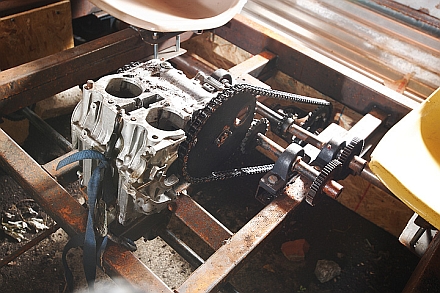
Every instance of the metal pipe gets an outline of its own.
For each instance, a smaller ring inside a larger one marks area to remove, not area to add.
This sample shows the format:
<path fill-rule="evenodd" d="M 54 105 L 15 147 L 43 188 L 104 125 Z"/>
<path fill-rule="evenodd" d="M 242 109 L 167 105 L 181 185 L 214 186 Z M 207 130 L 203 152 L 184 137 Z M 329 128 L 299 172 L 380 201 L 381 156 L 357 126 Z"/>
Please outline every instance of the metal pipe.
<path fill-rule="evenodd" d="M 367 164 L 360 174 L 360 178 L 361 177 L 369 182 L 375 186 L 386 192 L 391 195 L 395 196 L 380 180 L 371 170 L 368 166 Z"/>
<path fill-rule="evenodd" d="M 192 266 L 196 268 L 203 264 L 204 260 L 185 243 L 169 230 L 165 228 L 161 228 L 157 230 L 158 236 L 163 240 L 181 256 Z"/>
<path fill-rule="evenodd" d="M 282 122 L 283 118 L 280 114 L 274 111 L 260 102 L 257 101 L 256 106 L 256 112 L 266 118 L 272 123 L 278 124 L 276 123 Z"/>
<path fill-rule="evenodd" d="M 322 141 L 316 136 L 316 135 L 302 128 L 294 123 L 293 123 L 287 128 L 287 132 L 294 136 L 295 136 L 304 141 L 320 149 L 327 143 Z M 283 116 L 276 112 L 271 109 L 260 102 L 257 102 L 256 112 L 261 115 L 265 117 L 269 120 L 272 125 L 276 125 L 283 122 Z"/>
<path fill-rule="evenodd" d="M 180 35 L 177 35 L 176 38 L 176 46 L 175 51 L 178 52 L 180 51 L 180 44 L 181 40 Z"/>
<path fill-rule="evenodd" d="M 27 107 L 24 107 L 21 111 L 25 117 L 29 120 L 30 123 L 38 129 L 41 133 L 54 142 L 65 151 L 68 152 L 73 150 L 72 144 L 59 133 L 55 130 L 47 123 L 33 111 Z"/>
<path fill-rule="evenodd" d="M 324 145 L 326 145 L 327 142 L 322 141 L 314 134 L 310 132 L 295 124 L 291 124 L 287 131 L 294 136 L 303 141 L 309 144 L 314 146 L 319 149 L 322 149 Z"/>

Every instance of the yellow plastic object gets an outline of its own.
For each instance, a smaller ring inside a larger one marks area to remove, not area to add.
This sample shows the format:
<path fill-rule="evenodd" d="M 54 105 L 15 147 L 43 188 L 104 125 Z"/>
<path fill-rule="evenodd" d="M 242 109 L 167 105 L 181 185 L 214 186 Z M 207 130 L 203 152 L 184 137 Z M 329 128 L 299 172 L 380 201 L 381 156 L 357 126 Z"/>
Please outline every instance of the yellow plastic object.
<path fill-rule="evenodd" d="M 418 214 L 434 226 L 440 229 L 440 195 L 439 191 L 440 177 L 440 87 L 425 101 L 416 109 L 411 112 L 389 130 L 379 143 L 371 156 L 370 168 L 389 189 L 403 202 Z"/>
<path fill-rule="evenodd" d="M 163 32 L 174 32 L 204 30 L 218 27 L 225 24 L 240 12 L 247 0 L 223 0 L 219 1 L 203 0 L 89 0 L 94 4 L 111 15 L 125 22 L 140 28 L 152 31 Z"/>

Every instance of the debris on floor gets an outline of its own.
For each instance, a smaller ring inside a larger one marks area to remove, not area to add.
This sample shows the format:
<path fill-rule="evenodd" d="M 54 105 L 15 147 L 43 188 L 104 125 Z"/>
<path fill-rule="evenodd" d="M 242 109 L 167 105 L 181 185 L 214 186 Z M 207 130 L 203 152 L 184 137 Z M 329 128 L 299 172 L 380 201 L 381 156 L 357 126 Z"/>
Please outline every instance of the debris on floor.
<path fill-rule="evenodd" d="M 34 203 L 33 200 L 27 199 L 20 202 L 18 206 L 12 205 L 7 211 L 2 211 L 1 218 L 1 226 L 4 233 L 16 240 L 18 243 L 24 240 L 28 240 L 25 234 L 30 233 L 37 233 L 43 230 L 50 229 L 46 224 L 46 222 L 43 218 L 38 212 L 34 210 L 31 204 Z"/>
<path fill-rule="evenodd" d="M 314 273 L 318 280 L 322 283 L 328 282 L 341 274 L 341 267 L 335 262 L 330 260 L 326 260 L 324 259 L 322 260 L 318 260 Z"/>
<path fill-rule="evenodd" d="M 297 239 L 299 240 L 290 241 L 283 243 L 281 247 L 281 250 L 285 257 L 291 261 L 303 261 L 307 252 L 308 252 L 310 246 L 306 240 L 304 239 Z"/>

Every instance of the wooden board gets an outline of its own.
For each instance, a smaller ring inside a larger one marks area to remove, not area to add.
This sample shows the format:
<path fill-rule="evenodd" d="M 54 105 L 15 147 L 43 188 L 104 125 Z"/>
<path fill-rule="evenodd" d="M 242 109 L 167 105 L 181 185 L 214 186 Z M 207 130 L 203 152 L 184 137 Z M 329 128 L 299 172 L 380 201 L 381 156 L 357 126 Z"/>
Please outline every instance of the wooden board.
<path fill-rule="evenodd" d="M 65 0 L 16 14 L 0 18 L 0 70 L 4 70 L 66 49 L 73 47 L 73 39 L 71 18 L 70 5 L 69 0 Z"/>

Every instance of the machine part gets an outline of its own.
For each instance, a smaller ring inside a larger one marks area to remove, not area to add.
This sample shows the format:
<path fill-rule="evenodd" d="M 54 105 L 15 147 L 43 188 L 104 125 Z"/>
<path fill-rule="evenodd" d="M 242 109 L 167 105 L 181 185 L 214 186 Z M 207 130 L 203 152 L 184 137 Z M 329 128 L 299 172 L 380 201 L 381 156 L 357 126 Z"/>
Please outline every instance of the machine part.
<path fill-rule="evenodd" d="M 190 80 L 179 71 L 173 68 L 170 63 L 154 59 L 144 63 L 132 63 L 117 74 L 105 76 L 95 82 L 89 81 L 84 87 L 82 100 L 76 107 L 72 116 L 72 143 L 80 150 L 93 149 L 104 153 L 112 164 L 114 184 L 117 188 L 117 207 L 108 218 L 116 218 L 119 224 L 126 226 L 142 215 L 151 215 L 159 213 L 167 207 L 168 203 L 175 199 L 176 193 L 172 190 L 179 180 L 174 174 L 167 175 L 168 167 L 177 159 L 179 146 L 186 138 L 184 130 L 192 119 L 194 114 L 204 108 L 217 94 L 206 91 L 197 80 Z M 84 160 L 83 165 L 83 185 L 87 185 L 92 171 L 98 164 L 94 160 Z"/>
<path fill-rule="evenodd" d="M 342 169 L 342 163 L 337 160 L 332 160 L 324 167 L 320 173 L 315 179 L 312 184 L 306 196 L 306 200 L 310 205 L 314 206 L 316 202 L 316 198 L 322 193 L 327 183 L 333 180 L 332 179 L 337 177 Z"/>
<path fill-rule="evenodd" d="M 364 145 L 364 141 L 356 137 L 351 140 L 351 141 L 348 145 L 347 144 L 339 155 L 337 159 L 342 163 L 342 169 L 339 175 L 339 179 L 344 179 L 354 172 L 349 168 L 350 164 L 351 161 L 357 156 L 361 153 Z"/>
<path fill-rule="evenodd" d="M 405 228 L 401 233 L 399 237 L 399 241 L 414 253 L 420 257 L 423 256 L 431 242 L 435 236 L 439 232 L 434 227 L 421 218 L 418 214 L 414 213 L 408 222 Z M 419 220 L 422 219 L 422 221 Z"/>
<path fill-rule="evenodd" d="M 225 171 L 212 171 L 210 176 L 202 177 L 192 178 L 192 182 L 195 183 L 209 182 L 213 181 L 230 179 L 232 178 L 260 174 L 265 173 L 269 171 L 273 168 L 274 164 L 268 164 L 266 165 L 255 166 L 249 167 L 242 167 L 229 170 Z"/>
<path fill-rule="evenodd" d="M 236 85 L 221 92 L 216 98 L 211 100 L 206 107 L 197 113 L 188 129 L 186 141 L 181 144 L 180 149 L 181 158 L 183 161 L 183 174 L 186 180 L 193 182 L 206 181 L 197 179 L 209 176 L 214 169 L 219 167 L 234 151 L 238 149 L 250 125 L 253 120 L 256 100 L 254 95 L 246 91 L 245 87 L 241 85 Z"/>
<path fill-rule="evenodd" d="M 210 101 L 206 108 L 198 112 L 188 129 L 186 141 L 182 143 L 179 152 L 181 158 L 183 163 L 183 174 L 186 180 L 192 182 L 205 181 L 214 168 L 217 168 L 224 160 L 228 156 L 237 148 L 245 136 L 246 132 L 252 121 L 256 107 L 256 96 L 264 96 L 277 99 L 329 107 L 331 104 L 327 101 L 275 90 L 267 89 L 245 84 L 238 84 L 224 90 L 219 94 L 217 98 Z M 293 122 L 286 129 L 287 132 Z M 198 177 L 205 178 L 199 181 Z"/>
<path fill-rule="evenodd" d="M 283 117 L 283 124 L 286 124 L 286 120 L 293 119 L 297 125 L 301 126 L 304 129 L 311 133 L 316 134 L 321 130 L 328 126 L 331 120 L 331 116 L 333 109 L 332 104 L 324 106 L 324 105 L 318 107 L 312 111 L 307 112 L 297 107 L 292 106 L 279 108 L 278 113 L 281 109 Z M 294 136 L 293 141 L 299 144 L 303 145 L 307 142 L 304 142 L 300 139 Z"/>
<path fill-rule="evenodd" d="M 321 168 L 324 168 L 328 163 L 337 158 L 340 154 L 341 150 L 345 147 L 346 143 L 346 141 L 337 135 L 336 137 L 332 137 L 321 149 L 321 150 L 316 158 L 313 162 L 313 164 Z"/>
<path fill-rule="evenodd" d="M 321 130 L 328 126 L 331 121 L 331 117 L 333 109 L 330 103 L 330 106 L 320 106 L 311 112 L 308 113 L 306 121 L 300 126 L 311 133 L 316 134 Z M 300 144 L 303 144 L 302 140 L 296 137 L 293 141 Z"/>
<path fill-rule="evenodd" d="M 323 125 L 327 126 L 329 121 L 328 117 L 330 117 L 332 112 L 332 106 L 330 102 L 320 99 L 289 93 L 268 89 L 262 89 L 254 87 L 253 92 L 258 95 L 281 100 L 286 100 L 304 104 L 317 105 L 318 107 L 308 115 L 307 121 L 310 122 L 303 128 L 310 132 L 315 128 L 317 129 Z M 276 134 L 284 137 L 289 133 L 289 129 L 294 125 L 298 113 L 288 113 L 281 114 L 270 109 L 259 103 L 258 108 L 263 116 L 267 117 L 273 124 L 272 131 Z M 320 122 L 318 126 L 318 121 Z"/>
<path fill-rule="evenodd" d="M 273 169 L 266 174 L 260 179 L 258 188 L 256 194 L 256 199 L 265 204 L 267 204 L 274 199 L 285 186 L 292 176 L 292 167 L 298 157 L 304 157 L 304 150 L 300 145 L 292 143 L 283 151 L 274 165 Z"/>
<path fill-rule="evenodd" d="M 263 104 L 257 101 L 257 112 L 268 119 L 272 125 L 277 126 L 271 128 L 274 132 L 280 135 L 285 137 L 287 133 L 308 144 L 310 144 L 319 149 L 321 149 L 326 142 L 320 140 L 318 136 L 304 129 L 300 126 L 295 124 L 295 120 L 291 117 L 287 116 L 283 119 L 283 115 L 279 114 Z"/>
<path fill-rule="evenodd" d="M 217 80 L 223 84 L 227 84 L 227 83 L 231 85 L 233 84 L 233 79 L 230 73 L 224 69 L 221 68 L 216 70 L 210 76 Z"/>
<path fill-rule="evenodd" d="M 254 149 L 258 144 L 258 133 L 265 135 L 268 130 L 270 126 L 269 120 L 265 118 L 262 118 L 258 120 L 254 119 L 251 124 L 251 125 L 246 134 L 244 139 L 242 141 L 240 147 L 241 151 L 243 154 L 247 154 Z"/>

